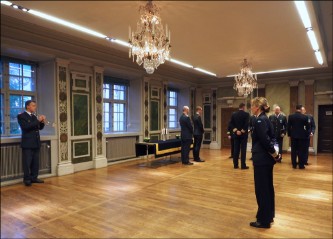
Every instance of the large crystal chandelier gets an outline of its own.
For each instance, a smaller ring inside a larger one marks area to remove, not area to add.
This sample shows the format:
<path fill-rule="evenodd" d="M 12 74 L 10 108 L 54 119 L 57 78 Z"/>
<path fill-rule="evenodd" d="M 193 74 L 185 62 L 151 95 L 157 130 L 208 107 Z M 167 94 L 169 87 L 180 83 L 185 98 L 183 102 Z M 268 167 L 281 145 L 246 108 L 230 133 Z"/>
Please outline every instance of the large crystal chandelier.
<path fill-rule="evenodd" d="M 241 65 L 240 72 L 239 74 L 235 76 L 235 81 L 234 86 L 233 88 L 237 91 L 239 96 L 243 96 L 247 97 L 252 92 L 254 88 L 257 88 L 257 76 L 252 71 L 252 66 L 247 61 L 245 58 Z"/>
<path fill-rule="evenodd" d="M 164 31 L 159 12 L 160 9 L 154 4 L 150 0 L 146 5 L 139 8 L 140 15 L 140 19 L 137 23 L 137 29 L 135 32 L 131 32 L 131 28 L 129 28 L 129 45 L 130 43 L 129 58 L 133 57 L 133 62 L 136 61 L 140 66 L 143 62 L 143 66 L 148 74 L 152 74 L 157 67 L 165 62 L 165 60 L 170 58 L 170 32 L 166 24 L 165 33 Z"/>

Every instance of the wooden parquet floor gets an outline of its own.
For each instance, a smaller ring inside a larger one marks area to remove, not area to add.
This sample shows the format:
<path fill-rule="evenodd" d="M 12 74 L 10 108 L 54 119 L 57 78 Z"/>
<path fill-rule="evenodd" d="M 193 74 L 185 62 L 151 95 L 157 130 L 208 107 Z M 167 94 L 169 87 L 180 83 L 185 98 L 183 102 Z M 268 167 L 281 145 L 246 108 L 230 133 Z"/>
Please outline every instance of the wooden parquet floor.
<path fill-rule="evenodd" d="M 332 238 L 332 155 L 309 156 L 310 165 L 304 170 L 292 169 L 289 154 L 285 154 L 283 164 L 277 164 L 274 169 L 274 180 L 276 196 L 276 215 L 275 222 L 270 229 L 257 229 L 249 226 L 249 222 L 254 220 L 257 208 L 253 182 L 253 169 L 251 161 L 247 160 L 250 170 L 233 169 L 232 160 L 228 158 L 230 150 L 211 150 L 203 149 L 201 153 L 206 163 L 196 163 L 192 166 L 184 166 L 180 163 L 170 163 L 167 159 L 154 161 L 147 167 L 144 159 L 111 166 L 105 168 L 80 172 L 60 177 L 47 178 L 44 184 L 34 184 L 30 187 L 19 184 L 1 188 L 1 238 L 8 238 Z"/>

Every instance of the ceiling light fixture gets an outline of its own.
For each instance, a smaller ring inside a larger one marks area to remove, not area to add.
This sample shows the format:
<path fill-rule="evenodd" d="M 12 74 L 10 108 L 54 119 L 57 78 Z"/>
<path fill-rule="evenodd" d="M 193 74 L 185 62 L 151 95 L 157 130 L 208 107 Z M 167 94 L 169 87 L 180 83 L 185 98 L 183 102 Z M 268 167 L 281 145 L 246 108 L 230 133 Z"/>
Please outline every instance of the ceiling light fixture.
<path fill-rule="evenodd" d="M 50 15 L 34 10 L 30 9 L 29 12 L 31 14 L 47 20 L 64 26 L 80 31 L 97 37 L 102 38 L 106 38 L 107 36 L 95 31 L 79 25 L 72 23 L 67 21 Z"/>
<path fill-rule="evenodd" d="M 209 75 L 216 76 L 214 77 L 218 76 L 216 74 L 206 70 L 202 69 L 203 68 L 194 67 L 195 70 L 205 73 Z"/>
<path fill-rule="evenodd" d="M 8 5 L 6 6 L 11 6 L 13 4 L 11 2 L 7 1 L 1 1 L 1 4 Z"/>
<path fill-rule="evenodd" d="M 295 4 L 301 19 L 305 28 L 312 47 L 315 53 L 316 59 L 317 57 L 317 62 L 321 65 L 323 64 L 323 60 L 315 34 L 312 27 L 311 22 L 307 9 L 305 2 L 306 1 L 294 1 Z"/>
<path fill-rule="evenodd" d="M 254 88 L 257 88 L 257 76 L 252 71 L 252 67 L 250 63 L 248 63 L 247 59 L 244 59 L 244 60 L 241 65 L 240 72 L 239 74 L 235 76 L 235 81 L 234 86 L 233 88 L 237 91 L 239 96 L 243 96 L 247 97 L 252 92 Z"/>
<path fill-rule="evenodd" d="M 159 65 L 164 63 L 166 59 L 170 58 L 170 33 L 166 24 L 165 34 L 164 31 L 159 12 L 160 10 L 152 1 L 148 1 L 146 5 L 139 8 L 140 15 L 140 19 L 137 23 L 137 29 L 135 32 L 131 32 L 131 28 L 129 26 L 129 45 L 130 43 L 129 58 L 133 57 L 133 62 L 136 61 L 138 65 L 144 64 L 142 65 L 148 74 L 153 74 L 154 71 Z"/>
<path fill-rule="evenodd" d="M 185 63 L 181 61 L 179 61 L 175 59 L 169 59 L 170 62 L 183 66 L 189 68 L 194 68 L 192 65 Z"/>

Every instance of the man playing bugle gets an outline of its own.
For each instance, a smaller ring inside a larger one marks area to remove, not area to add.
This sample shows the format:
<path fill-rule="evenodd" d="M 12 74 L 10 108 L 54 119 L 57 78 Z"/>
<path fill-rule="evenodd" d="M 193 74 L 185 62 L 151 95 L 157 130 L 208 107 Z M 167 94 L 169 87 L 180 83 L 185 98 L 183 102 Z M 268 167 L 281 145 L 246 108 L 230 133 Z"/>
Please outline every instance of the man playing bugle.
<path fill-rule="evenodd" d="M 40 136 L 39 131 L 43 129 L 45 125 L 46 118 L 44 115 L 36 116 L 35 114 L 37 106 L 35 101 L 31 100 L 25 101 L 25 111 L 17 116 L 19 125 L 20 125 L 22 132 L 21 149 L 22 147 L 22 163 L 24 175 L 23 181 L 26 186 L 31 186 L 32 183 L 44 183 L 44 180 L 38 179 L 39 165 L 39 155 L 41 143 L 40 142 Z"/>

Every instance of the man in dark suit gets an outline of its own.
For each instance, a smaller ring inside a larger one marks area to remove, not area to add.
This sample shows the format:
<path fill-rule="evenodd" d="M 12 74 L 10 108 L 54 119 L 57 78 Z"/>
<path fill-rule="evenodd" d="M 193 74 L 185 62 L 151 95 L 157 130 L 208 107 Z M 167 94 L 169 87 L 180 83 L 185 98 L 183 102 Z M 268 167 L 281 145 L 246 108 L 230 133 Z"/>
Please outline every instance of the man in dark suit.
<path fill-rule="evenodd" d="M 193 117 L 192 119 L 194 128 L 193 136 L 194 138 L 194 142 L 193 153 L 194 161 L 199 162 L 204 162 L 204 160 L 200 159 L 200 155 L 199 157 L 201 145 L 203 138 L 204 130 L 201 118 L 202 111 L 202 107 L 198 106 L 196 108 L 196 112 Z"/>
<path fill-rule="evenodd" d="M 246 104 L 242 103 L 239 106 L 239 110 L 236 112 L 232 114 L 230 123 L 234 136 L 234 152 L 233 157 L 234 169 L 239 168 L 238 163 L 238 159 L 240 151 L 241 153 L 241 169 L 247 169 L 250 167 L 246 166 L 246 154 L 247 144 L 248 134 L 249 116 L 250 118 L 249 113 L 245 112 L 245 105 Z"/>
<path fill-rule="evenodd" d="M 274 110 L 274 114 L 270 115 L 269 118 L 269 119 L 272 124 L 276 140 L 279 146 L 279 152 L 281 155 L 281 157 L 279 161 L 276 161 L 280 163 L 281 163 L 282 159 L 282 155 L 283 139 L 286 134 L 287 126 L 287 119 L 285 115 L 281 113 L 280 107 L 279 106 L 275 106 Z"/>
<path fill-rule="evenodd" d="M 182 164 L 187 165 L 193 165 L 193 163 L 189 161 L 189 153 L 193 135 L 193 127 L 191 123 L 190 117 L 188 116 L 189 112 L 189 107 L 184 105 L 183 109 L 183 113 L 180 118 L 179 121 L 181 128 L 181 156 Z"/>
<path fill-rule="evenodd" d="M 307 141 L 307 147 L 306 156 L 306 160 L 305 165 L 308 165 L 308 158 L 309 152 L 310 142 L 311 136 L 312 138 L 315 132 L 316 128 L 316 127 L 314 119 L 312 115 L 308 114 L 306 114 L 306 110 L 304 106 L 303 108 L 302 106 L 301 113 L 307 116 L 308 118 L 308 122 L 310 126 L 310 134 Z"/>
<path fill-rule="evenodd" d="M 45 124 L 46 116 L 41 115 L 37 118 L 34 114 L 36 111 L 36 102 L 31 100 L 25 101 L 25 107 L 26 111 L 22 113 L 17 116 L 19 125 L 20 125 L 22 132 L 21 149 L 22 147 L 22 162 L 24 174 L 24 178 L 23 181 L 26 186 L 31 186 L 32 183 L 43 183 L 43 180 L 38 179 L 39 165 L 40 140 L 40 136 L 39 131 L 43 129 Z"/>
<path fill-rule="evenodd" d="M 297 166 L 297 156 L 298 158 L 298 162 L 300 170 L 301 169 L 305 169 L 306 158 L 307 144 L 308 139 L 310 132 L 310 127 L 308 121 L 308 117 L 305 115 L 301 114 L 301 111 L 302 105 L 297 105 L 296 108 L 296 112 L 293 114 L 289 115 L 288 120 L 288 125 L 287 127 L 288 135 L 291 139 L 291 155 L 292 167 L 295 169 Z"/>

